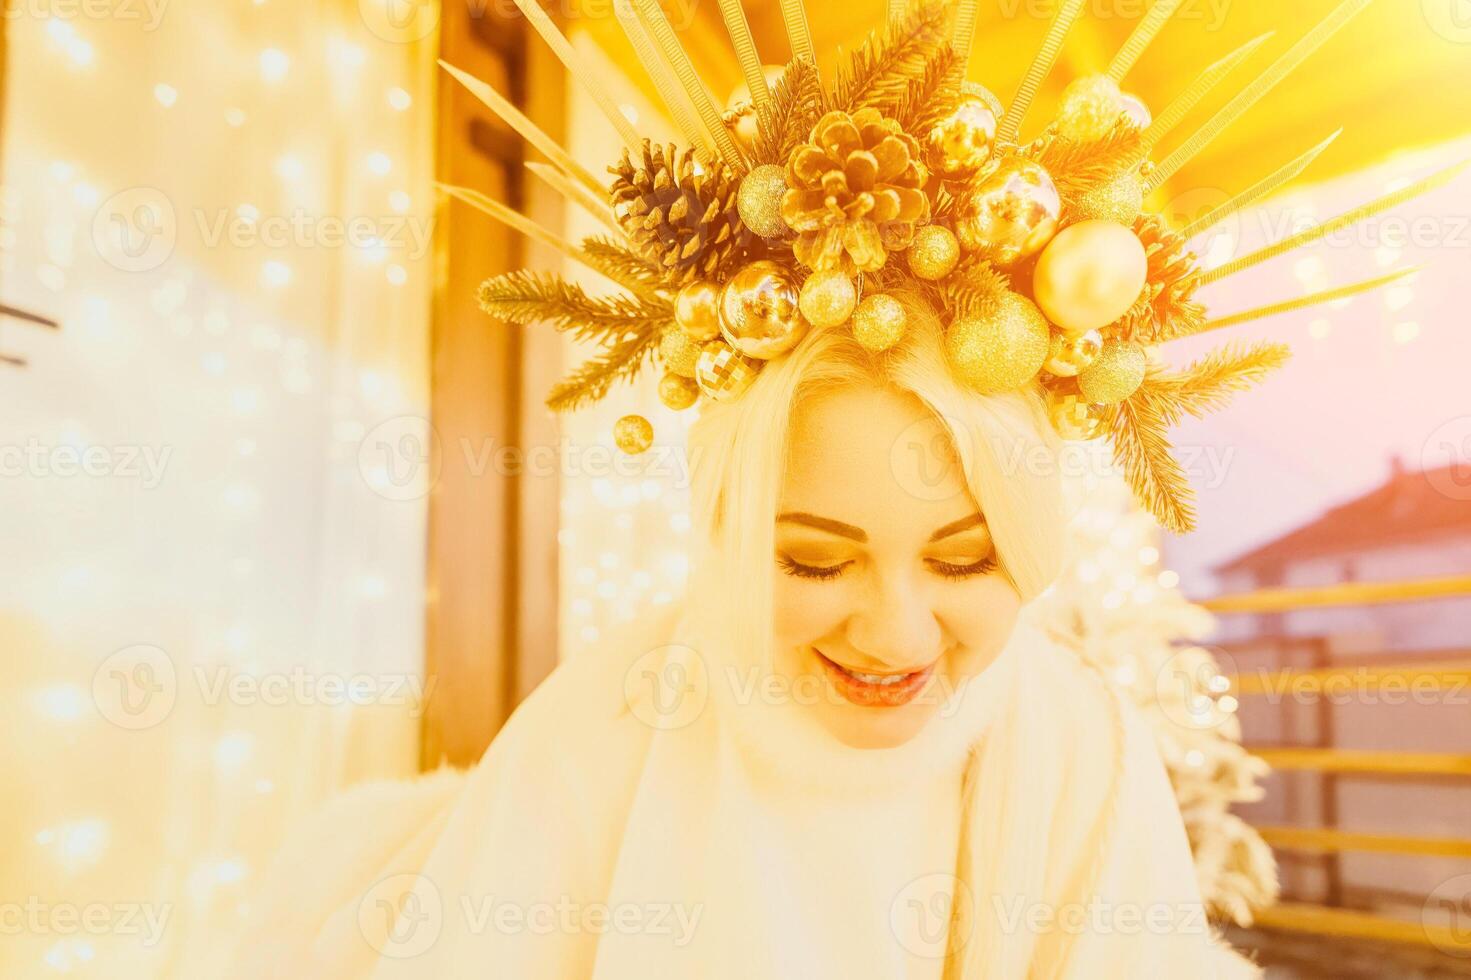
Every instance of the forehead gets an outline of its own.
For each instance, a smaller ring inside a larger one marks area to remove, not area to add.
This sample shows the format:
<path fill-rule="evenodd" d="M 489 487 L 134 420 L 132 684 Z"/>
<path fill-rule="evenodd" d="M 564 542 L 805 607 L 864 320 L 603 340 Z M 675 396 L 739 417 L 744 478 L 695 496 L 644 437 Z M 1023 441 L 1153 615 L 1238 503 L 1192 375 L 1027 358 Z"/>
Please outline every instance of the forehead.
<path fill-rule="evenodd" d="M 975 513 L 979 508 L 966 485 L 948 433 L 939 420 L 915 396 L 873 386 L 854 386 L 821 393 L 800 403 L 793 415 L 780 506 L 781 511 L 800 510 L 855 524 L 873 533 L 880 527 L 910 528 L 925 535 L 949 522 Z"/>

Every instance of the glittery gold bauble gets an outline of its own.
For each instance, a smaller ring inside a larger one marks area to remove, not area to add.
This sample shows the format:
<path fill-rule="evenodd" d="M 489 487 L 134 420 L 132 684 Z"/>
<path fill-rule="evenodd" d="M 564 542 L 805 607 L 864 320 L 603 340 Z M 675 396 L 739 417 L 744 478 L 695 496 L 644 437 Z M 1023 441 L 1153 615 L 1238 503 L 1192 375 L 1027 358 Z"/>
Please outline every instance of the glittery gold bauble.
<path fill-rule="evenodd" d="M 1049 335 L 1048 324 L 1040 311 L 1028 298 L 1008 291 L 990 313 L 961 318 L 951 325 L 946 334 L 947 353 L 951 366 L 960 379 L 982 393 L 992 394 L 1016 389 L 1024 385 L 1037 375 L 1048 353 Z"/>
<path fill-rule="evenodd" d="M 720 332 L 720 302 L 721 286 L 705 280 L 696 280 L 683 287 L 676 295 L 674 309 L 675 320 L 681 330 L 699 344 L 712 339 Z"/>
<path fill-rule="evenodd" d="M 1144 102 L 1136 95 L 1126 93 L 1121 95 L 1120 102 L 1122 113 L 1135 127 L 1141 130 L 1148 129 L 1153 121 L 1152 113 Z"/>
<path fill-rule="evenodd" d="M 857 291 L 852 279 L 839 270 L 815 272 L 808 276 L 801 288 L 799 298 L 799 310 L 812 325 L 819 327 L 836 327 L 846 322 L 852 314 L 857 303 Z"/>
<path fill-rule="evenodd" d="M 1002 162 L 997 169 L 961 196 L 956 208 L 955 231 L 964 250 L 1004 268 L 1041 251 L 1057 232 L 1062 208 L 1060 196 L 1051 176 L 1037 163 L 1014 157 Z"/>
<path fill-rule="evenodd" d="M 914 240 L 905 253 L 912 273 L 919 278 L 927 280 L 937 280 L 946 276 L 955 269 L 960 257 L 959 244 L 954 234 L 948 228 L 937 225 L 927 225 L 918 230 Z"/>
<path fill-rule="evenodd" d="M 1037 303 L 1052 322 L 1068 333 L 1081 333 L 1101 328 L 1116 321 L 1133 306 L 1145 285 L 1148 264 L 1144 246 L 1130 229 L 1114 222 L 1093 220 L 1071 225 L 1056 236 L 1038 259 L 1033 279 L 1033 294 Z"/>
<path fill-rule="evenodd" d="M 780 212 L 782 198 L 787 188 L 784 167 L 774 164 L 766 164 L 754 168 L 742 179 L 737 198 L 737 209 L 744 224 L 754 233 L 764 238 L 775 238 L 786 234 L 789 230 Z"/>
<path fill-rule="evenodd" d="M 1144 378 L 1147 364 L 1144 348 L 1137 344 L 1120 341 L 1110 341 L 1105 343 L 1095 362 L 1078 375 L 1078 388 L 1083 397 L 1090 402 L 1107 405 L 1117 404 L 1137 391 Z"/>
<path fill-rule="evenodd" d="M 613 433 L 614 441 L 618 448 L 629 455 L 636 455 L 645 451 L 653 444 L 653 429 L 651 423 L 641 415 L 631 414 L 619 418 L 614 426 Z"/>
<path fill-rule="evenodd" d="M 1103 435 L 1114 410 L 1109 406 L 1091 403 L 1076 392 L 1048 390 L 1046 398 L 1048 415 L 1054 428 L 1063 439 L 1073 441 L 1088 441 Z"/>
<path fill-rule="evenodd" d="M 1060 377 L 1075 377 L 1096 361 L 1103 345 L 1101 334 L 1095 330 L 1077 335 L 1055 332 L 1051 334 L 1047 359 L 1043 366 L 1048 373 Z"/>
<path fill-rule="evenodd" d="M 693 379 L 669 372 L 663 375 L 659 381 L 658 394 L 661 401 L 665 406 L 676 411 L 686 409 L 695 403 L 699 394 L 699 387 Z"/>
<path fill-rule="evenodd" d="M 1123 111 L 1122 97 L 1117 83 L 1106 76 L 1095 75 L 1078 78 L 1065 89 L 1057 118 L 1057 132 L 1064 138 L 1078 142 L 1092 142 L 1100 140 L 1111 132 Z"/>
<path fill-rule="evenodd" d="M 700 342 L 693 339 L 681 329 L 665 329 L 660 336 L 658 351 L 661 360 L 668 371 L 687 377 L 694 377 L 697 359 L 700 353 Z"/>
<path fill-rule="evenodd" d="M 890 348 L 903 336 L 908 321 L 905 307 L 893 297 L 885 294 L 873 294 L 864 298 L 852 315 L 851 325 L 856 341 L 866 349 L 876 352 Z"/>
<path fill-rule="evenodd" d="M 1131 227 L 1142 211 L 1144 194 L 1142 182 L 1136 172 L 1125 172 L 1106 182 L 1094 186 L 1071 201 L 1071 210 L 1076 217 L 1082 220 L 1107 220 Z"/>
<path fill-rule="evenodd" d="M 784 268 L 772 260 L 759 260 L 746 265 L 724 285 L 721 302 L 721 322 L 724 338 L 740 353 L 754 358 L 769 359 L 790 350 L 803 337 L 808 325 L 799 310 L 799 291 Z"/>
<path fill-rule="evenodd" d="M 696 370 L 695 379 L 701 391 L 713 400 L 726 401 L 737 397 L 747 389 L 755 379 L 762 362 L 739 353 L 723 340 L 714 340 L 704 346 L 700 352 Z"/>
<path fill-rule="evenodd" d="M 990 158 L 998 124 L 999 116 L 990 102 L 979 95 L 964 94 L 953 110 L 931 128 L 925 139 L 926 161 L 932 171 L 949 181 L 967 180 L 974 176 Z"/>

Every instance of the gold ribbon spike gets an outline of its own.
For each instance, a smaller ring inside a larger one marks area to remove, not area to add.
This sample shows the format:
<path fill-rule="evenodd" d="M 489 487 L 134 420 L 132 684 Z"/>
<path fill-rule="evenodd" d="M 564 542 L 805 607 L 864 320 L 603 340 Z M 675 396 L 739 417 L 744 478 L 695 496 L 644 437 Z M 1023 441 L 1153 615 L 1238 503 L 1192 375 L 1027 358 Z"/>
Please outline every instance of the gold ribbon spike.
<path fill-rule="evenodd" d="M 1271 37 L 1276 32 L 1268 32 L 1248 42 L 1205 69 L 1180 96 L 1170 103 L 1162 113 L 1156 117 L 1141 139 L 1146 147 L 1154 146 L 1178 125 L 1213 88 Z"/>
<path fill-rule="evenodd" d="M 515 0 L 516 5 L 572 76 L 576 78 L 605 116 L 628 148 L 635 152 L 640 150 L 643 142 L 629 120 L 612 101 L 611 90 L 604 80 L 595 78 L 588 66 L 588 59 L 578 54 L 536 0 Z"/>
<path fill-rule="evenodd" d="M 435 187 L 454 198 L 466 203 L 535 241 L 552 248 L 581 263 L 587 264 L 587 259 L 581 249 L 504 204 L 495 200 L 480 192 L 472 189 L 436 181 Z"/>
<path fill-rule="evenodd" d="M 1179 234 L 1188 240 L 1256 202 L 1265 198 L 1306 170 L 1316 158 L 1344 132 L 1340 129 L 1316 146 L 1240 194 L 1180 230 Z"/>
<path fill-rule="evenodd" d="M 666 16 L 656 0 L 637 0 L 639 12 L 657 48 L 670 67 L 692 103 L 701 122 L 710 135 L 720 158 L 736 172 L 741 174 L 746 169 L 744 160 L 710 95 L 676 36 Z"/>
<path fill-rule="evenodd" d="M 459 82 L 526 141 L 595 195 L 606 196 L 607 188 L 573 158 L 568 151 L 538 127 L 489 84 L 441 59 L 439 65 Z"/>
<path fill-rule="evenodd" d="M 764 126 L 769 126 L 772 107 L 772 98 L 760 58 L 758 53 L 740 0 L 720 0 L 720 9 L 733 45 L 759 121 Z"/>
<path fill-rule="evenodd" d="M 1039 51 L 1018 89 L 999 126 L 996 141 L 999 146 L 1015 146 L 1021 125 L 1039 88 L 1053 68 L 1067 35 L 1083 10 L 1086 0 L 1065 0 L 1064 5 L 1054 19 Z"/>
<path fill-rule="evenodd" d="M 1137 26 L 1114 59 L 1107 72 L 1107 77 L 1116 82 L 1121 82 L 1179 7 L 1183 0 L 1157 0 Z"/>
<path fill-rule="evenodd" d="M 1225 106 L 1179 148 L 1156 167 L 1146 180 L 1145 189 L 1146 193 L 1158 187 L 1176 173 L 1303 62 L 1374 0 L 1345 0 L 1312 30 Z"/>
<path fill-rule="evenodd" d="M 1419 267 L 1410 267 L 1385 275 L 1346 286 L 1311 294 L 1281 303 L 1270 305 L 1208 321 L 1197 330 L 1181 336 L 1192 336 L 1310 307 L 1367 292 L 1399 280 L 1419 271 Z"/>
<path fill-rule="evenodd" d="M 1200 278 L 1201 286 L 1209 285 L 1291 251 L 1324 238 L 1430 191 L 1444 186 L 1461 173 L 1471 161 L 1462 161 L 1399 190 L 1392 192 L 1337 217 L 1277 243 L 1204 272 Z"/>
<path fill-rule="evenodd" d="M 639 17 L 632 0 L 614 0 L 614 13 L 636 54 L 656 88 L 678 130 L 690 144 L 708 155 L 714 155 L 714 146 L 701 124 L 671 67 L 658 53 L 645 25 Z"/>

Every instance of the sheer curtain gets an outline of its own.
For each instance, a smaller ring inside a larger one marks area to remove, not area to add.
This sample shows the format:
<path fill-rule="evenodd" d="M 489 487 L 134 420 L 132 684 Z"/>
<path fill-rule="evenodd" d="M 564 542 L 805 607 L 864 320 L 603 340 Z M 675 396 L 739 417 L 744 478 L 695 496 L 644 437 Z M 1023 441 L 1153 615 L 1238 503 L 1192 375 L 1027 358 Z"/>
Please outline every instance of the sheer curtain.
<path fill-rule="evenodd" d="M 264 863 L 287 828 L 333 789 L 363 778 L 412 773 L 422 699 L 424 528 L 429 472 L 419 449 L 427 403 L 433 216 L 434 17 L 395 22 L 367 0 L 101 5 L 16 5 L 9 11 L 0 247 L 0 299 L 62 320 L 60 333 L 0 320 L 0 351 L 30 363 L 0 370 L 0 837 L 0 975 L 207 977 Z"/>

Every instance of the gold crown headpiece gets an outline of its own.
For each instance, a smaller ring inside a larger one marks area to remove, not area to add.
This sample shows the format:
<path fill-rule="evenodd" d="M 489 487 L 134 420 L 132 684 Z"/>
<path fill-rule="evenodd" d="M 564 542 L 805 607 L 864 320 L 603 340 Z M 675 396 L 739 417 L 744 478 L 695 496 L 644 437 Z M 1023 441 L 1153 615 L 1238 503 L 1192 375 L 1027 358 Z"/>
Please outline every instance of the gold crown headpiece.
<path fill-rule="evenodd" d="M 613 233 L 572 244 L 472 189 L 443 189 L 607 276 L 625 291 L 596 297 L 555 275 L 517 271 L 485 281 L 479 299 L 490 315 L 521 324 L 544 321 L 600 344 L 600 351 L 555 387 L 547 403 L 558 412 L 586 405 L 654 359 L 661 363 L 660 399 L 674 410 L 739 396 L 766 363 L 787 353 L 811 329 L 848 329 L 865 348 L 881 352 L 902 338 L 907 313 L 893 293 L 918 292 L 944 313 L 947 357 L 956 376 L 981 394 L 1040 386 L 1054 426 L 1066 440 L 1105 438 L 1136 495 L 1162 525 L 1179 533 L 1194 528 L 1191 490 L 1166 435 L 1185 414 L 1201 416 L 1284 363 L 1285 344 L 1227 345 L 1180 370 L 1156 355 L 1157 344 L 1372 290 L 1414 271 L 1410 269 L 1211 320 L 1195 297 L 1198 288 L 1319 239 L 1449 180 L 1459 165 L 1221 267 L 1203 270 L 1187 247 L 1191 239 L 1296 178 L 1329 145 L 1333 135 L 1212 212 L 1179 229 L 1144 208 L 1144 200 L 1372 0 L 1345 0 L 1165 159 L 1151 159 L 1161 139 L 1266 39 L 1258 38 L 1207 68 L 1158 117 L 1119 85 L 1182 0 L 1156 0 L 1104 74 L 1079 78 L 1067 88 L 1057 117 L 1033 142 L 1018 142 L 1019 126 L 1086 0 L 1065 0 L 1009 106 L 966 78 L 978 0 L 913 7 L 891 0 L 888 28 L 852 55 L 831 85 L 820 78 L 801 0 L 780 0 L 794 56 L 771 85 L 738 0 L 719 1 L 751 97 L 728 112 L 718 110 L 656 0 L 615 0 L 616 14 L 688 145 L 658 145 L 640 137 L 535 0 L 515 2 L 596 102 L 627 145 L 607 187 L 489 86 L 448 65 L 444 66 L 552 162 L 527 165 L 607 224 Z M 618 421 L 614 440 L 627 453 L 649 448 L 653 428 L 639 415 Z"/>

